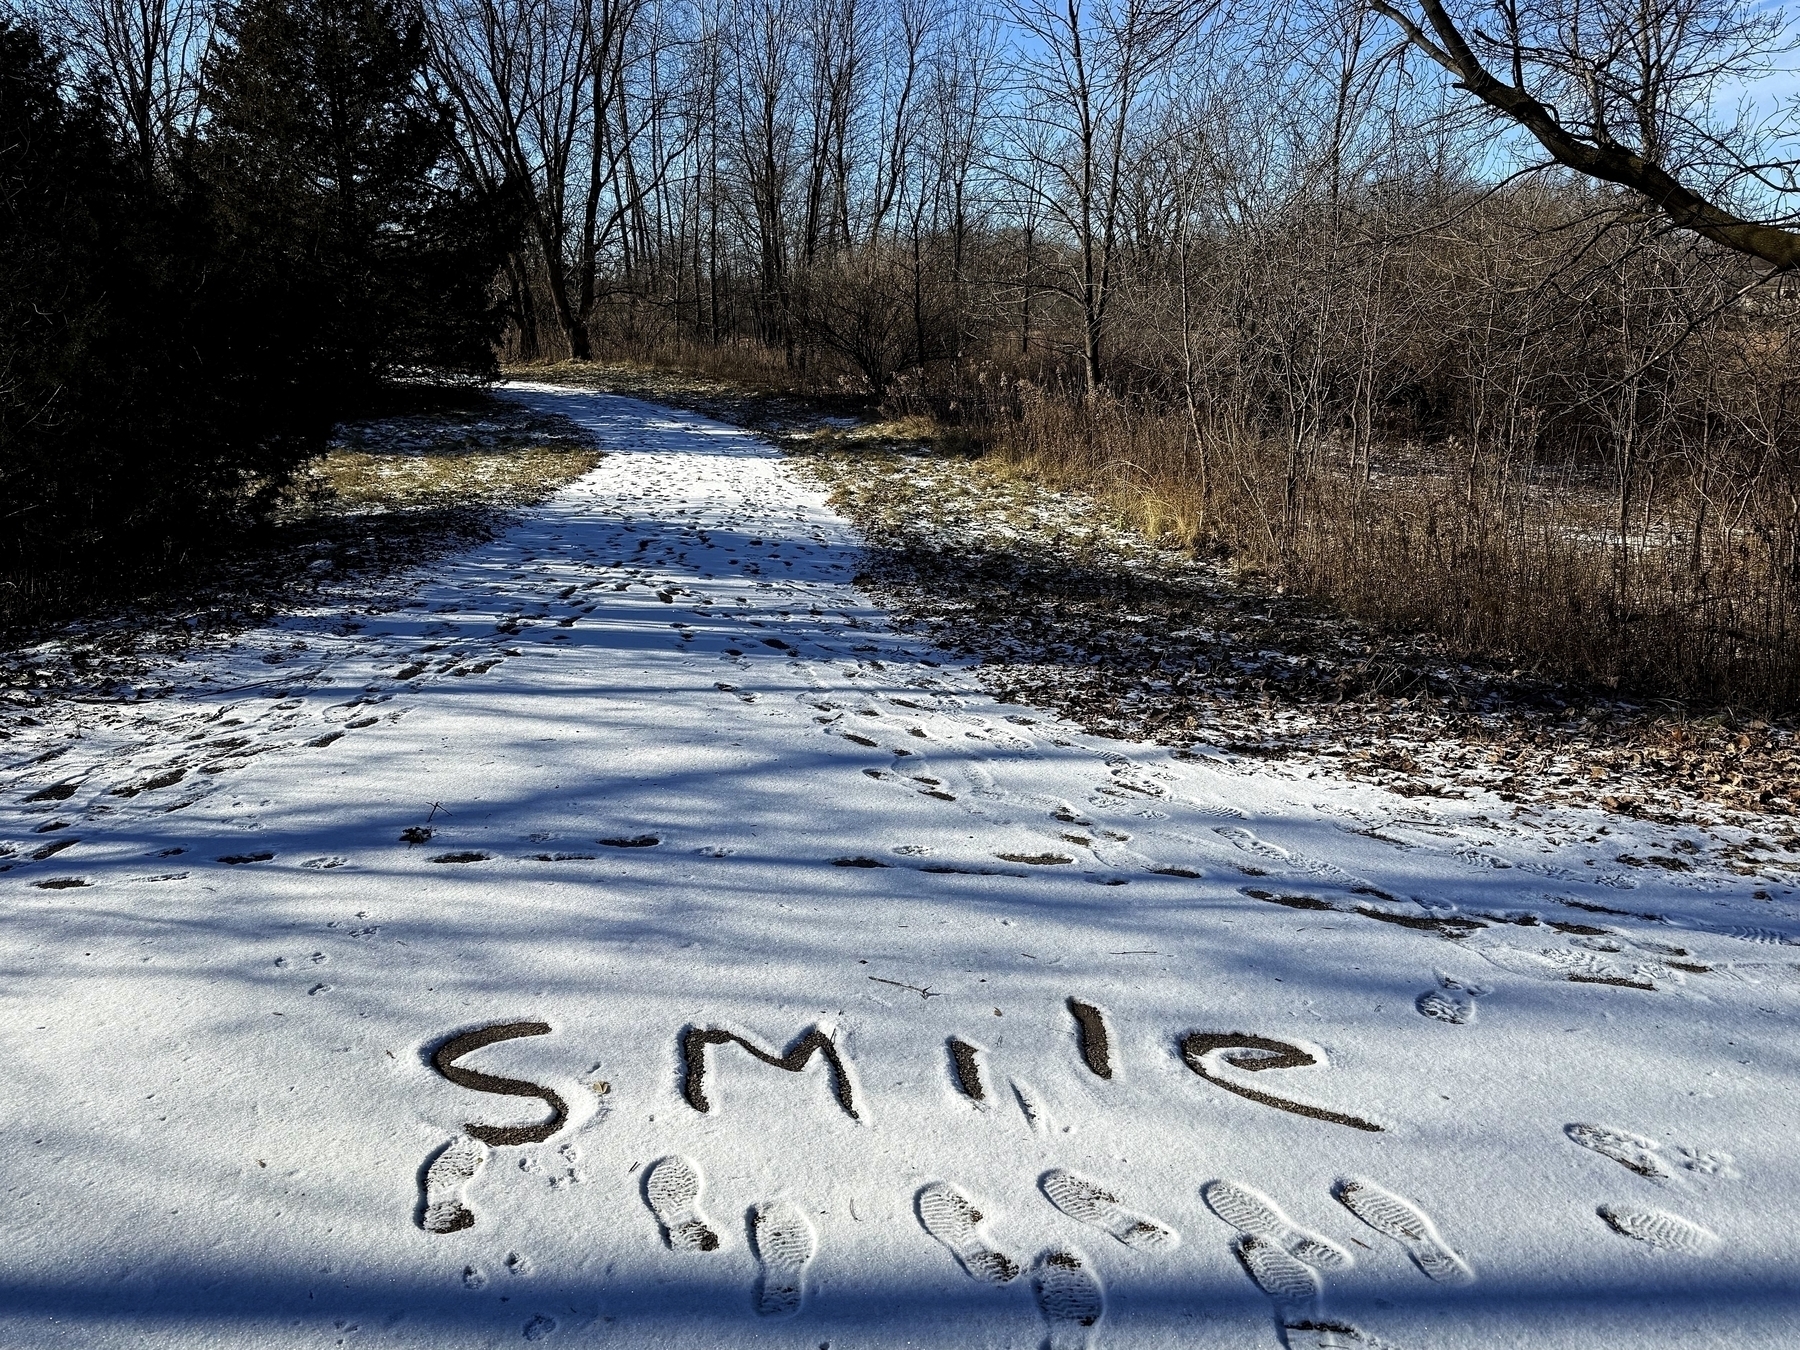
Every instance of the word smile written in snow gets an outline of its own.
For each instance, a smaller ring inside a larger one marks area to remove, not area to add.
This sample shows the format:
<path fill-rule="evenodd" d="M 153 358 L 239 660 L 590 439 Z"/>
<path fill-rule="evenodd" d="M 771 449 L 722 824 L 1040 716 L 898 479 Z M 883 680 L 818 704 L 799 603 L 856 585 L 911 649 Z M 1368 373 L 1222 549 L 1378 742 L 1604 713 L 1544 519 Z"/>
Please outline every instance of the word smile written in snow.
<path fill-rule="evenodd" d="M 1229 1074 L 1327 1067 L 1326 1055 L 1317 1045 L 1243 1032 L 1195 1030 L 1180 1035 L 1175 1046 L 1183 1064 L 1209 1083 L 1260 1105 L 1365 1132 L 1382 1132 L 1381 1123 L 1247 1084 Z M 862 1121 L 855 1070 L 839 1049 L 829 1026 L 815 1023 L 778 1052 L 762 1047 L 748 1034 L 721 1027 L 689 1025 L 678 1034 L 682 1100 L 694 1111 L 707 1114 L 714 1108 L 708 1089 L 709 1050 L 736 1047 L 761 1064 L 798 1075 L 819 1059 L 837 1105 L 850 1119 Z M 508 1040 L 549 1034 L 553 1027 L 539 1020 L 488 1025 L 457 1034 L 437 1045 L 431 1056 L 432 1066 L 450 1082 L 482 1093 L 540 1099 L 552 1114 L 541 1123 L 526 1125 L 465 1124 L 466 1136 L 491 1146 L 537 1144 L 550 1138 L 562 1128 L 570 1115 L 566 1101 L 548 1086 L 473 1070 L 459 1062 L 480 1049 Z M 1067 999 L 1082 1063 L 1096 1078 L 1113 1078 L 1112 1037 L 1104 1009 L 1076 997 Z M 973 1040 L 952 1035 L 945 1047 L 950 1080 L 962 1095 L 979 1104 L 990 1099 L 983 1047 Z M 428 1209 L 421 1222 L 433 1231 L 455 1231 L 438 1223 L 445 1218 Z M 459 1208 L 452 1216 L 456 1227 L 467 1227 L 474 1217 Z"/>

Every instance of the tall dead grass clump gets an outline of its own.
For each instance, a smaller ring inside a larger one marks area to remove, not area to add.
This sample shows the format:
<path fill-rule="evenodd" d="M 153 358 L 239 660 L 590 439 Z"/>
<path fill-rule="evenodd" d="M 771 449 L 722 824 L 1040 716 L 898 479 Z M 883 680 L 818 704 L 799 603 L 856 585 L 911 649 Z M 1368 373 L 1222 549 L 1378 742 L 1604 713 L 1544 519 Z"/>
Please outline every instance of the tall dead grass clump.
<path fill-rule="evenodd" d="M 1447 471 L 1456 447 L 1400 445 L 1355 463 L 1340 445 L 1310 457 L 1290 482 L 1291 448 L 1275 436 L 1166 411 L 1134 409 L 1114 397 L 1081 400 L 1039 389 L 1022 391 L 1017 416 L 993 427 L 992 449 L 1004 462 L 1056 486 L 1089 488 L 1143 531 L 1188 550 L 1228 557 L 1233 566 L 1385 629 L 1436 633 L 1453 657 L 1482 659 L 1626 694 L 1664 696 L 1761 712 L 1790 708 L 1800 696 L 1800 523 L 1793 479 L 1738 493 L 1733 511 L 1708 510 L 1709 488 L 1673 465 L 1633 511 L 1624 537 L 1616 529 L 1616 498 L 1603 482 L 1571 465 L 1478 464 L 1463 472 Z"/>

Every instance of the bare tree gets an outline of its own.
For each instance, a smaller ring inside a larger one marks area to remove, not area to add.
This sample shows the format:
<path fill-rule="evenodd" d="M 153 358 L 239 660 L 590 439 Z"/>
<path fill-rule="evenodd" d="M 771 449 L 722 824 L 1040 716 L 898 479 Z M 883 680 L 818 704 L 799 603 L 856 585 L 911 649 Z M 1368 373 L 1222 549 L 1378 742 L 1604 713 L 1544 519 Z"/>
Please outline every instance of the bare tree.
<path fill-rule="evenodd" d="M 1731 0 L 1486 0 L 1459 19 L 1439 0 L 1418 0 L 1416 17 L 1388 0 L 1367 0 L 1372 10 L 1398 27 L 1409 44 L 1451 75 L 1457 86 L 1530 134 L 1555 163 L 1641 194 L 1678 226 L 1783 270 L 1800 266 L 1800 233 L 1777 222 L 1794 219 L 1797 159 L 1766 158 L 1761 138 L 1740 119 L 1722 125 L 1718 108 L 1732 80 L 1759 74 L 1772 58 L 1791 50 L 1780 14 Z M 1772 210 L 1753 214 L 1736 200 L 1765 201 Z"/>
<path fill-rule="evenodd" d="M 927 92 L 931 189 L 943 230 L 948 234 L 951 280 L 958 319 L 957 355 L 961 355 L 971 301 L 968 271 L 977 170 L 991 142 L 997 89 L 998 32 L 991 15 L 965 10 L 942 25 L 930 62 Z"/>
<path fill-rule="evenodd" d="M 799 257 L 803 266 L 811 266 L 822 255 L 850 248 L 850 180 L 855 160 L 852 123 L 867 60 L 868 21 L 857 0 L 811 0 L 807 16 L 810 52 L 807 101 L 806 191 Z"/>
<path fill-rule="evenodd" d="M 741 0 L 733 13 L 733 32 L 728 35 L 735 98 L 732 110 L 739 187 L 748 198 L 757 251 L 761 337 L 782 344 L 792 360 L 794 350 L 788 219 L 788 201 L 796 163 L 795 141 L 797 132 L 794 103 L 798 85 L 799 0 Z"/>
<path fill-rule="evenodd" d="M 193 128 L 198 112 L 198 65 L 210 33 L 209 12 L 202 0 L 50 0 L 45 9 L 70 44 L 83 70 L 105 94 L 106 107 L 146 175 L 166 166 L 176 143 Z"/>
<path fill-rule="evenodd" d="M 1011 149 L 1021 162 L 1042 173 L 1046 213 L 1061 226 L 1072 248 L 1072 264 L 1058 288 L 1080 307 L 1084 388 L 1090 398 L 1103 386 L 1103 351 L 1113 292 L 1123 202 L 1138 119 L 1160 78 L 1173 67 L 1189 42 L 1216 9 L 1216 0 L 1186 3 L 1163 0 L 1006 0 L 1006 12 L 1023 37 L 1016 50 L 1017 110 L 1022 121 L 1045 128 L 1047 139 L 1018 138 Z M 1005 172 L 1016 180 L 1030 180 L 1015 167 Z"/>
<path fill-rule="evenodd" d="M 627 45 L 641 10 L 641 0 L 442 0 L 430 13 L 435 70 L 458 109 L 469 163 L 482 179 L 511 182 L 525 199 L 534 252 L 562 337 L 576 360 L 591 358 L 590 326 L 605 238 L 631 203 L 618 170 L 634 136 L 622 113 Z M 607 194 L 626 196 L 625 206 L 601 213 Z"/>

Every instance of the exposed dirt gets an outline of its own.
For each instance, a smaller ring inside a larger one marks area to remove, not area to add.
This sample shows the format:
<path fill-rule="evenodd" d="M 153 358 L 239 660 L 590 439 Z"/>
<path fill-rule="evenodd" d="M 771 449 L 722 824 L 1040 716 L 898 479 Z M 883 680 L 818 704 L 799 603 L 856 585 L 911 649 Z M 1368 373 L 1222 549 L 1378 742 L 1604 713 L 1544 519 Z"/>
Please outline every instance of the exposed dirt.
<path fill-rule="evenodd" d="M 1067 1005 L 1078 1026 L 1080 1052 L 1090 1072 L 1103 1079 L 1111 1080 L 1110 1040 L 1104 1017 L 1098 1008 L 1070 995 Z"/>
<path fill-rule="evenodd" d="M 957 1084 L 964 1095 L 977 1102 L 985 1100 L 985 1092 L 981 1077 L 977 1047 L 957 1037 L 950 1037 L 947 1044 Z"/>
<path fill-rule="evenodd" d="M 1315 1056 L 1304 1048 L 1279 1040 L 1246 1033 L 1193 1032 L 1181 1038 L 1180 1055 L 1191 1070 L 1208 1081 L 1247 1099 L 1291 1113 L 1368 1132 L 1382 1132 L 1382 1125 L 1305 1102 L 1276 1096 L 1227 1079 L 1210 1070 L 1206 1058 L 1214 1052 L 1239 1051 L 1219 1054 L 1222 1062 L 1231 1068 L 1249 1072 L 1310 1067 L 1318 1062 Z"/>
<path fill-rule="evenodd" d="M 767 1051 L 743 1036 L 727 1030 L 715 1028 L 689 1027 L 682 1034 L 681 1042 L 684 1071 L 683 1095 L 694 1110 L 704 1113 L 711 1109 L 705 1086 L 707 1065 L 706 1050 L 709 1045 L 736 1044 L 763 1063 L 788 1072 L 800 1073 L 816 1053 L 821 1055 L 828 1064 L 833 1092 L 841 1108 L 853 1119 L 859 1118 L 848 1073 L 836 1047 L 823 1029 L 817 1027 L 799 1036 L 781 1056 Z"/>
<path fill-rule="evenodd" d="M 550 1034 L 552 1027 L 539 1021 L 489 1025 L 451 1037 L 434 1049 L 429 1060 L 436 1071 L 450 1082 L 478 1092 L 540 1099 L 551 1108 L 551 1118 L 540 1124 L 524 1126 L 499 1126 L 470 1123 L 463 1128 L 470 1137 L 494 1147 L 542 1142 L 552 1136 L 567 1121 L 568 1111 L 565 1101 L 553 1090 L 527 1081 L 499 1076 L 463 1067 L 456 1061 L 482 1048 L 508 1040 Z"/>

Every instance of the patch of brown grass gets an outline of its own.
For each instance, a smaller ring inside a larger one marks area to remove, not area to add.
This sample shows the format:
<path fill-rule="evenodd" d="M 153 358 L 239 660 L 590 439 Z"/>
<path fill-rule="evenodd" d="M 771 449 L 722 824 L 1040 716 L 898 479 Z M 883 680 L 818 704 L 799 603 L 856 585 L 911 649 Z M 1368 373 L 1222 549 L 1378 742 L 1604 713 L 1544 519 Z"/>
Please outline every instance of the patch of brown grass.
<path fill-rule="evenodd" d="M 574 423 L 497 399 L 480 397 L 422 411 L 350 422 L 337 427 L 326 450 L 298 475 L 268 526 L 153 572 L 104 579 L 74 578 L 49 602 L 13 617 L 0 642 L 0 733 L 7 716 L 68 695 L 103 696 L 195 642 L 233 631 L 325 587 L 354 578 L 358 587 L 483 539 L 511 512 L 540 501 L 599 462 L 600 452 Z"/>
<path fill-rule="evenodd" d="M 1279 591 L 1305 594 L 1392 633 L 1431 633 L 1452 657 L 1498 663 L 1562 683 L 1709 709 L 1727 708 L 1785 717 L 1800 703 L 1800 625 L 1794 581 L 1782 564 L 1780 533 L 1711 523 L 1694 543 L 1692 496 L 1672 477 L 1648 511 L 1636 504 L 1626 539 L 1618 538 L 1616 507 L 1603 489 L 1585 478 L 1529 465 L 1490 465 L 1468 472 L 1417 446 L 1388 446 L 1365 471 L 1327 445 L 1312 449 L 1292 472 L 1291 448 L 1271 440 L 1191 425 L 1181 413 L 1150 413 L 1103 401 L 1090 408 L 1047 397 L 1025 400 L 1021 416 L 992 426 L 993 457 L 1034 482 L 1092 492 L 1149 536 L 1194 553 L 1225 557 L 1241 575 L 1267 578 Z"/>
<path fill-rule="evenodd" d="M 1608 690 L 1574 689 L 1504 663 L 1459 657 L 1441 637 L 1361 622 L 1264 572 L 1146 538 L 1134 497 L 1118 489 L 1097 496 L 1061 465 L 1044 472 L 1000 453 L 970 454 L 937 438 L 866 437 L 826 427 L 782 441 L 866 535 L 871 555 L 859 582 L 879 594 L 901 629 L 923 628 L 938 646 L 981 660 L 981 681 L 1003 700 L 1053 708 L 1091 732 L 1274 759 L 1299 754 L 1407 797 L 1457 797 L 1481 787 L 1520 805 L 1580 805 L 1663 821 L 1794 815 L 1800 754 L 1792 727 L 1722 714 L 1698 719 L 1675 707 L 1625 702 Z M 1746 874 L 1793 866 L 1800 840 L 1788 826 L 1778 845 L 1744 862 Z"/>
<path fill-rule="evenodd" d="M 289 520 L 324 513 L 372 514 L 453 508 L 511 509 L 536 502 L 590 470 L 602 456 L 585 435 L 565 420 L 532 415 L 504 405 L 474 413 L 435 413 L 346 424 L 340 427 L 326 453 L 307 466 L 296 482 L 283 512 Z"/>

